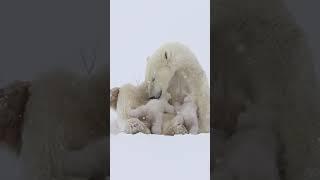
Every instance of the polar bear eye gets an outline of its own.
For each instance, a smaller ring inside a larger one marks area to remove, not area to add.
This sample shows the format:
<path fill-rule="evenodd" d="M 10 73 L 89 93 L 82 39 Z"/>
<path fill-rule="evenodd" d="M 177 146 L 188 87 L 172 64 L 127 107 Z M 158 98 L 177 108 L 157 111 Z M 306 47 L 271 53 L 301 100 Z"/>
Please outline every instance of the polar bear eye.
<path fill-rule="evenodd" d="M 167 52 L 165 52 L 165 59 L 168 59 L 167 54 Z"/>
<path fill-rule="evenodd" d="M 155 77 L 153 77 L 152 80 L 153 83 L 155 81 Z"/>

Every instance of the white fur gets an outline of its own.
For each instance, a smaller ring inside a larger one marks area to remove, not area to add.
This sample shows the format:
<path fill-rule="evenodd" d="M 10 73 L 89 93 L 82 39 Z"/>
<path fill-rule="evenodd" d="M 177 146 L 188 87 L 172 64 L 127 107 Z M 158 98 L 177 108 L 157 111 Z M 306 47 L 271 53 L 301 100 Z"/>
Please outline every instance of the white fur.
<path fill-rule="evenodd" d="M 148 102 L 148 103 L 130 111 L 129 112 L 129 116 L 137 118 L 142 117 L 146 118 L 149 121 L 151 121 L 151 132 L 155 134 L 161 134 L 162 125 L 163 123 L 163 113 L 174 113 L 174 107 L 167 102 L 167 99 L 153 99 Z"/>
<path fill-rule="evenodd" d="M 128 114 L 128 112 L 132 109 L 136 108 L 146 103 L 147 101 L 147 97 L 144 83 L 138 86 L 134 86 L 130 84 L 126 84 L 122 86 L 121 86 L 119 91 L 116 110 L 118 116 L 117 121 L 118 126 L 120 130 L 120 131 L 125 132 L 130 134 L 134 134 L 140 132 L 146 133 L 150 133 L 150 131 L 148 127 L 142 122 L 139 119 L 135 118 L 131 118 Z"/>
<path fill-rule="evenodd" d="M 190 49 L 179 43 L 174 42 L 170 43 L 166 43 L 156 50 L 153 55 L 148 58 L 146 72 L 145 81 L 148 86 L 148 96 L 158 98 L 161 94 L 170 93 L 172 97 L 172 104 L 183 101 L 184 93 L 190 94 L 198 107 L 199 125 L 199 132 L 202 133 L 209 132 L 210 126 L 210 95 L 208 83 L 206 76 L 197 59 Z"/>
<path fill-rule="evenodd" d="M 192 134 L 198 134 L 199 129 L 198 126 L 197 107 L 197 106 L 192 99 L 193 98 L 189 95 L 184 98 L 184 101 L 182 105 L 180 105 L 177 103 L 176 102 L 175 107 L 177 114 L 178 115 L 174 118 L 177 122 L 178 123 L 184 124 L 188 131 Z"/>
<path fill-rule="evenodd" d="M 151 122 L 145 116 L 138 118 L 131 117 L 129 114 L 130 111 L 141 106 L 145 105 L 148 101 L 147 92 L 147 88 L 145 84 L 137 85 L 139 86 L 134 86 L 130 84 L 126 84 L 121 87 L 118 95 L 116 111 L 118 117 L 116 120 L 117 125 L 121 131 L 126 133 L 133 134 L 140 132 L 150 134 Z M 163 135 L 185 134 L 187 131 L 184 125 L 177 125 L 173 122 L 174 114 L 166 113 L 162 113 L 162 127 L 161 131 Z M 154 128 L 159 132 L 159 126 Z M 168 98 L 170 97 L 165 97 Z"/>

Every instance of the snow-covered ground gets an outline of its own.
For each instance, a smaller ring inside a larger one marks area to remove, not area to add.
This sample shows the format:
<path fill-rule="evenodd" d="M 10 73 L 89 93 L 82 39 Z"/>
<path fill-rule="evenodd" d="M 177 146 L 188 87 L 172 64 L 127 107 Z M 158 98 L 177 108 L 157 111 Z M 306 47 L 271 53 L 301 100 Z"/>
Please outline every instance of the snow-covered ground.
<path fill-rule="evenodd" d="M 148 135 L 140 133 L 135 135 L 131 135 L 122 133 L 118 133 L 116 129 L 112 129 L 113 134 L 110 137 L 110 180 L 124 180 L 128 179 L 151 180 L 172 180 L 174 179 L 193 180 L 197 179 L 202 180 L 210 180 L 210 133 L 195 135 L 178 135 L 174 136 L 152 135 Z M 116 119 L 116 114 L 111 110 L 111 125 Z M 115 128 L 112 124 L 111 128 Z"/>
<path fill-rule="evenodd" d="M 136 134 L 137 135 L 120 134 L 118 135 L 111 135 L 110 160 L 110 179 L 113 180 L 140 179 L 138 180 L 177 180 L 181 179 L 186 180 L 210 180 L 210 149 L 209 134 L 191 135 L 180 135 L 172 137 L 168 136 Z"/>

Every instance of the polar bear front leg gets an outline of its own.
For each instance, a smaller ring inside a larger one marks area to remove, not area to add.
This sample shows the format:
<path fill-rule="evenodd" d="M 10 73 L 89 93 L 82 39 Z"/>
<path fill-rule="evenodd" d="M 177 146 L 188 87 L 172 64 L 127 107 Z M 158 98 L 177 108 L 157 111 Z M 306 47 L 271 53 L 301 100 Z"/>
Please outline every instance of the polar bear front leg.
<path fill-rule="evenodd" d="M 210 97 L 208 97 L 205 95 L 199 95 L 198 99 L 196 103 L 198 107 L 197 114 L 198 112 L 199 120 L 198 118 L 199 124 L 199 132 L 202 133 L 208 133 L 210 130 Z"/>
<path fill-rule="evenodd" d="M 155 117 L 153 117 L 154 121 L 152 123 L 151 132 L 154 134 L 161 134 L 162 125 L 163 121 L 163 113 L 161 112 L 157 113 L 156 112 L 153 116 Z"/>
<path fill-rule="evenodd" d="M 188 132 L 186 128 L 183 124 L 179 124 L 181 125 L 174 126 L 173 129 L 174 134 L 187 134 Z"/>
<path fill-rule="evenodd" d="M 136 118 L 130 118 L 129 120 L 128 118 L 127 125 L 124 131 L 125 131 L 125 133 L 131 134 L 135 134 L 141 132 L 141 133 L 150 134 L 150 132 L 149 128 L 146 127 L 145 124 L 138 119 Z"/>
<path fill-rule="evenodd" d="M 178 115 L 172 120 L 173 122 L 172 128 L 171 126 L 170 128 L 174 135 L 175 134 L 187 134 L 188 132 L 185 126 L 184 127 L 184 123 L 183 116 L 182 115 Z"/>
<path fill-rule="evenodd" d="M 198 134 L 199 133 L 198 120 L 197 118 L 193 118 L 192 121 L 191 126 L 189 132 L 189 133 L 194 134 Z"/>
<path fill-rule="evenodd" d="M 196 113 L 187 113 L 189 114 L 184 114 L 183 119 L 184 119 L 184 123 L 187 128 L 188 129 L 190 134 L 198 134 L 199 132 L 199 124 L 198 120 L 197 115 Z"/>

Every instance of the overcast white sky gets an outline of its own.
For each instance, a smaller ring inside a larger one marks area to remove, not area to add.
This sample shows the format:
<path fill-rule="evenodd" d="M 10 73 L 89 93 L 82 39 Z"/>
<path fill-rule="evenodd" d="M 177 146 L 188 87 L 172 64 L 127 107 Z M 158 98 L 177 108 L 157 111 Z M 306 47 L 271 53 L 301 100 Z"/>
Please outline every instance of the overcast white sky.
<path fill-rule="evenodd" d="M 121 0 L 111 0 L 110 39 L 111 37 L 110 46 L 111 46 L 110 53 L 110 84 L 111 87 L 120 86 L 126 83 L 131 83 L 142 82 L 144 78 L 146 62 L 146 57 L 152 54 L 163 43 L 171 41 L 178 41 L 187 45 L 194 52 L 203 68 L 207 73 L 208 81 L 210 70 L 210 5 L 209 7 L 210 0 Z"/>

